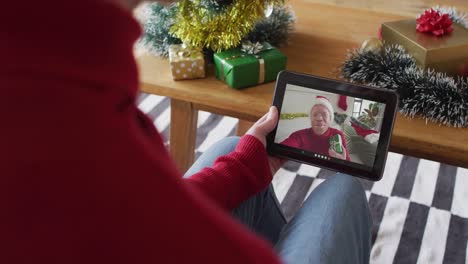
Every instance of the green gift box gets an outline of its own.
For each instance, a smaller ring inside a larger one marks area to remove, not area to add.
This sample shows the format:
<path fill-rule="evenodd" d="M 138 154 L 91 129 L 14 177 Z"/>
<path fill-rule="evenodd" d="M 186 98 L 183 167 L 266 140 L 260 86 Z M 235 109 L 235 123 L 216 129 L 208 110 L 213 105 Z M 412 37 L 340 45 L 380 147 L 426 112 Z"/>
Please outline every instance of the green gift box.
<path fill-rule="evenodd" d="M 343 152 L 343 144 L 341 136 L 338 134 L 335 135 L 329 138 L 329 140 L 330 148 L 334 150 L 336 152 L 340 154 L 344 153 Z"/>
<path fill-rule="evenodd" d="M 237 89 L 268 82 L 275 81 L 279 72 L 286 68 L 287 57 L 277 49 L 272 46 L 268 43 L 255 43 L 245 42 L 241 47 L 214 54 L 215 69 L 216 77 L 221 80 L 226 82 L 231 88 Z"/>

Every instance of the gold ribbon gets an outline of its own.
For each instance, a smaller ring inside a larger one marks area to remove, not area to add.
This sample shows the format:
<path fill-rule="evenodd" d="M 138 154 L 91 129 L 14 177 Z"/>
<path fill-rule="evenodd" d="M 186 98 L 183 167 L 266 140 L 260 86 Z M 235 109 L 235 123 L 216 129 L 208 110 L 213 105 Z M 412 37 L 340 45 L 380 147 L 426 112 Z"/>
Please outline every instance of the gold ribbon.
<path fill-rule="evenodd" d="M 264 59 L 260 57 L 256 58 L 259 60 L 259 79 L 258 83 L 261 84 L 259 83 L 264 83 L 265 79 L 265 70 Z"/>
<path fill-rule="evenodd" d="M 185 44 L 182 44 L 178 45 L 173 45 L 172 47 L 174 55 L 180 59 L 183 58 L 189 58 L 194 59 L 198 57 L 202 56 L 202 50 L 198 48 L 195 48 L 189 47 Z"/>
<path fill-rule="evenodd" d="M 226 76 L 224 72 L 224 66 L 227 62 L 228 61 L 239 58 L 247 56 L 253 56 L 258 60 L 259 64 L 259 73 L 258 84 L 264 83 L 265 79 L 265 62 L 263 58 L 258 54 L 262 51 L 268 50 L 272 48 L 271 46 L 265 46 L 258 42 L 254 43 L 249 42 L 251 41 L 247 41 L 242 44 L 242 48 L 241 50 L 243 53 L 239 55 L 235 55 L 222 59 L 221 62 L 222 80 L 225 81 Z"/>

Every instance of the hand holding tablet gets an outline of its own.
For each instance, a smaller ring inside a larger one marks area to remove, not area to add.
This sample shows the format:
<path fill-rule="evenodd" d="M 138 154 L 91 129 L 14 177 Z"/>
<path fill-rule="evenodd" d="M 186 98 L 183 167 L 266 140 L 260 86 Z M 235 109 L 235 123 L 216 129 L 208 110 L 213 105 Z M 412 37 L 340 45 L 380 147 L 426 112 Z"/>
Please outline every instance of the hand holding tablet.
<path fill-rule="evenodd" d="M 341 172 L 375 181 L 380 180 L 384 168 L 394 121 L 398 99 L 398 95 L 394 91 L 367 87 L 308 75 L 284 71 L 278 75 L 273 103 L 279 111 L 280 119 L 277 126 L 267 137 L 267 149 L 270 154 L 281 157 Z"/>

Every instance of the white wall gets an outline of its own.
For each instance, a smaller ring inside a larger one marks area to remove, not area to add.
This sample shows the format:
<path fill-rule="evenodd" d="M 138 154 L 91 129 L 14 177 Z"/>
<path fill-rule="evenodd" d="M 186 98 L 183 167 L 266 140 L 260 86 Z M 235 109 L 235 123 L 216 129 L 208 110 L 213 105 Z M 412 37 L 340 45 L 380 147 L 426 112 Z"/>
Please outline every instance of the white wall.
<path fill-rule="evenodd" d="M 331 103 L 335 107 L 335 111 L 341 113 L 346 113 L 351 116 L 353 107 L 354 97 L 347 97 L 348 109 L 345 111 L 338 107 L 338 103 L 339 95 L 327 92 L 305 88 L 299 86 L 288 84 L 286 87 L 285 97 L 283 101 L 281 112 L 286 113 L 310 113 L 311 105 L 315 97 L 319 95 L 327 97 Z"/>

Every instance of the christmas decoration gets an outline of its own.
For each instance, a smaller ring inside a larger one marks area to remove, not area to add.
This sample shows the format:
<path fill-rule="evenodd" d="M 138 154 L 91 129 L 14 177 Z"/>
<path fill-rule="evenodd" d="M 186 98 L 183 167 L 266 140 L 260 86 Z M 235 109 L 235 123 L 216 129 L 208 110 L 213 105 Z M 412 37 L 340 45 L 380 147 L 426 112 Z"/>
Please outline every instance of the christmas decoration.
<path fill-rule="evenodd" d="M 411 117 L 418 115 L 428 120 L 455 127 L 468 127 L 468 78 L 466 78 L 468 61 L 468 15 L 449 7 L 435 7 L 431 10 L 424 12 L 418 19 L 420 30 L 437 31 L 438 37 L 419 32 L 416 28 L 416 20 L 397 21 L 382 24 L 381 34 L 385 45 L 379 52 L 372 48 L 367 48 L 368 44 L 363 44 L 363 48 L 351 52 L 342 69 L 342 76 L 350 81 L 395 90 L 400 94 L 400 112 Z M 364 123 L 358 120 L 350 118 L 362 127 Z M 448 17 L 452 22 L 453 30 L 449 29 Z M 432 27 L 427 25 L 432 20 Z"/>
<path fill-rule="evenodd" d="M 201 78 L 205 78 L 205 65 L 203 53 L 199 49 L 190 48 L 182 44 L 175 45 L 171 45 L 169 49 L 169 58 L 172 75 L 174 80 L 190 79 Z"/>
<path fill-rule="evenodd" d="M 368 124 L 363 123 L 356 118 L 355 117 L 351 117 L 350 119 L 350 123 L 357 125 L 362 128 L 369 130 L 373 129 L 367 125 Z"/>
<path fill-rule="evenodd" d="M 219 13 L 225 11 L 228 6 L 232 4 L 233 0 L 203 0 L 201 1 L 200 2 L 200 6 L 214 13 Z"/>
<path fill-rule="evenodd" d="M 346 113 L 341 113 L 335 112 L 334 115 L 334 119 L 335 123 L 339 125 L 343 125 L 344 122 L 348 116 Z"/>
<path fill-rule="evenodd" d="M 329 138 L 329 141 L 330 149 L 332 149 L 336 152 L 340 154 L 344 153 L 343 152 L 343 144 L 341 136 L 342 135 L 336 134 L 335 135 Z"/>
<path fill-rule="evenodd" d="M 200 48 L 207 48 L 217 52 L 238 46 L 243 38 L 253 29 L 256 23 L 264 17 L 264 12 L 267 5 L 278 5 L 283 4 L 283 0 L 237 0 L 228 5 L 223 12 L 215 13 L 215 14 L 203 6 L 203 0 L 183 0 L 178 3 L 178 13 L 176 19 L 177 23 L 172 26 L 170 32 L 177 36 L 185 43 L 192 46 Z"/>
<path fill-rule="evenodd" d="M 468 14 L 460 12 L 459 13 L 455 7 L 444 7 L 436 6 L 432 8 L 432 9 L 443 14 L 448 14 L 448 15 L 453 22 L 462 26 L 465 28 L 468 28 Z"/>
<path fill-rule="evenodd" d="M 164 6 L 157 3 L 153 3 L 146 6 L 148 16 L 143 23 L 145 33 L 141 41 L 150 52 L 158 56 L 167 57 L 170 44 L 179 44 L 183 42 L 180 39 L 170 32 L 170 29 L 175 22 L 179 7 L 175 5 Z M 293 29 L 293 25 L 295 21 L 295 17 L 291 8 L 282 6 L 273 5 L 269 5 L 269 9 L 272 11 L 270 15 L 262 19 L 256 23 L 252 31 L 243 36 L 243 40 L 249 40 L 253 42 L 268 42 L 275 46 L 282 46 L 286 44 L 290 33 Z M 223 11 L 231 3 L 227 0 L 205 0 L 200 2 L 200 5 L 207 9 L 207 13 L 216 14 Z M 204 53 L 211 55 L 207 58 L 212 59 L 213 51 L 204 46 Z"/>
<path fill-rule="evenodd" d="M 342 109 L 343 111 L 347 111 L 348 107 L 347 100 L 347 96 L 341 95 L 340 94 L 338 101 L 338 107 Z"/>
<path fill-rule="evenodd" d="M 361 126 L 357 123 L 355 122 L 351 122 L 351 126 L 355 129 L 357 135 L 362 136 L 363 138 L 371 134 L 375 134 L 380 132 L 377 131 L 372 129 L 368 129 Z"/>
<path fill-rule="evenodd" d="M 177 13 L 177 9 L 176 5 L 164 6 L 158 3 L 153 3 L 147 6 L 148 17 L 145 18 L 144 27 L 144 33 L 143 37 L 141 41 L 148 50 L 158 56 L 167 57 L 169 50 L 169 46 L 173 44 L 182 44 L 181 40 L 169 32 L 170 28 L 175 22 L 175 17 Z"/>
<path fill-rule="evenodd" d="M 280 116 L 280 120 L 292 120 L 292 119 L 308 117 L 309 115 L 305 113 L 281 113 Z"/>
<path fill-rule="evenodd" d="M 288 7 L 277 6 L 272 8 L 272 11 L 271 15 L 256 23 L 253 29 L 244 39 L 254 42 L 267 42 L 275 46 L 280 47 L 286 44 L 290 33 L 293 29 L 294 24 L 296 19 L 292 9 Z"/>
<path fill-rule="evenodd" d="M 420 32 L 426 33 L 430 33 L 436 36 L 442 36 L 451 33 L 453 30 L 451 17 L 447 14 L 443 14 L 439 11 L 437 11 L 431 8 L 431 9 L 427 10 L 416 20 L 417 22 L 416 30 Z"/>
<path fill-rule="evenodd" d="M 355 50 L 349 54 L 349 58 L 344 64 L 342 70 L 342 76 L 349 81 L 364 84 L 371 86 L 396 90 L 400 95 L 400 112 L 411 117 L 413 117 L 418 114 L 427 120 L 438 122 L 445 125 L 457 127 L 468 127 L 468 78 L 447 76 L 445 73 L 437 72 L 433 70 L 425 70 L 420 68 L 413 57 L 407 53 L 403 47 L 399 45 L 389 45 L 384 48 L 381 53 L 376 53 L 368 51 Z"/>
<path fill-rule="evenodd" d="M 415 59 L 418 65 L 424 68 L 430 68 L 441 72 L 445 72 L 452 75 L 456 75 L 458 66 L 468 58 L 468 29 L 458 24 L 452 24 L 453 32 L 449 34 L 436 36 L 429 34 L 416 31 L 416 21 L 412 19 L 389 22 L 382 23 L 382 34 L 384 45 L 393 44 L 398 44 L 403 46 Z"/>
<path fill-rule="evenodd" d="M 268 43 L 255 43 L 247 42 L 242 44 L 242 48 L 237 48 L 214 54 L 214 60 L 216 68 L 216 77 L 221 80 L 225 81 L 231 88 L 241 88 L 259 84 L 276 80 L 277 74 L 286 68 L 286 56 Z"/>
<path fill-rule="evenodd" d="M 272 47 L 270 46 L 265 46 L 259 42 L 252 43 L 251 41 L 247 41 L 243 43 L 242 46 L 241 50 L 245 53 L 252 55 L 255 55 L 264 50 L 270 49 Z"/>
<path fill-rule="evenodd" d="M 383 46 L 382 42 L 380 39 L 376 38 L 370 38 L 362 43 L 361 48 L 362 52 L 363 51 L 380 52 L 382 50 Z"/>

